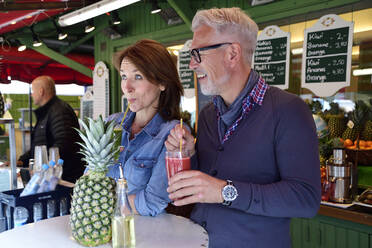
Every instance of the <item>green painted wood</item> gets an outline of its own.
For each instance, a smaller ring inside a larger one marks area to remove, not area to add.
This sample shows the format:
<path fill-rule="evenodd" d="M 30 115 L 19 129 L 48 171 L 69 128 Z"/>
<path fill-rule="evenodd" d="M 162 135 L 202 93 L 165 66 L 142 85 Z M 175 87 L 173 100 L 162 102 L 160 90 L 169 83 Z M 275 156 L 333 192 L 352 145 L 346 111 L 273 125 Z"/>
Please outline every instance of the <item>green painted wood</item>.
<path fill-rule="evenodd" d="M 290 229 L 292 241 L 292 248 L 301 248 L 302 246 L 301 242 L 302 238 L 301 233 L 301 220 L 299 219 L 293 219 L 291 222 L 291 227 Z"/>
<path fill-rule="evenodd" d="M 272 3 L 268 6 L 263 5 L 244 10 L 258 23 L 262 23 L 275 20 L 289 17 L 302 14 L 306 14 L 310 12 L 314 12 L 320 10 L 336 7 L 354 3 L 359 2 L 359 0 L 349 0 L 327 1 L 318 0 L 308 1 L 280 1 Z"/>
<path fill-rule="evenodd" d="M 136 36 L 126 37 L 112 41 L 113 45 L 113 46 L 115 48 L 114 52 L 137 41 L 143 39 L 152 39 L 164 43 L 164 41 L 175 40 L 175 37 L 180 38 L 178 37 L 183 37 L 188 36 L 186 37 L 192 38 L 192 34 L 189 28 L 184 24 L 183 25 L 179 25 L 170 27 L 166 29 L 153 32 L 152 33 L 142 34 Z"/>
<path fill-rule="evenodd" d="M 322 239 L 324 246 L 324 247 L 331 248 L 335 247 L 336 245 L 336 237 L 335 226 L 327 224 L 322 224 L 323 229 L 322 234 Z"/>
<path fill-rule="evenodd" d="M 102 31 L 108 26 L 108 22 L 106 22 L 97 27 L 96 25 L 96 29 L 86 35 L 81 39 L 70 44 L 67 48 L 59 50 L 61 54 L 66 54 L 68 53 L 77 47 L 84 43 L 88 40 L 97 35 L 102 35 Z"/>
<path fill-rule="evenodd" d="M 38 47 L 33 47 L 32 44 L 32 39 L 31 37 L 27 38 L 23 37 L 18 39 L 29 48 L 34 50 L 48 57 L 77 71 L 87 76 L 92 78 L 92 70 L 89 68 L 65 56 L 49 48 L 44 44 L 42 46 Z"/>
<path fill-rule="evenodd" d="M 189 1 L 179 0 L 167 0 L 167 1 L 169 4 L 177 13 L 189 28 L 191 28 L 191 24 L 194 13 L 190 8 L 188 2 Z"/>

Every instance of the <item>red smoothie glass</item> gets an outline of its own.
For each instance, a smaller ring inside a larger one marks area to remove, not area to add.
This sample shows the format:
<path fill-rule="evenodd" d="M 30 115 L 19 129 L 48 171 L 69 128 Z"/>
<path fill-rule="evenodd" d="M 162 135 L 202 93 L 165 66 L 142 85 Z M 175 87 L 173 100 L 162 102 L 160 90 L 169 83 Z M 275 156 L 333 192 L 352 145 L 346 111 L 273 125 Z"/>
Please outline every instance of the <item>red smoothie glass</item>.
<path fill-rule="evenodd" d="M 167 151 L 166 154 L 166 165 L 168 180 L 177 173 L 181 171 L 188 170 L 192 169 L 191 168 L 190 158 L 189 153 L 188 151 L 173 151 L 171 152 Z"/>

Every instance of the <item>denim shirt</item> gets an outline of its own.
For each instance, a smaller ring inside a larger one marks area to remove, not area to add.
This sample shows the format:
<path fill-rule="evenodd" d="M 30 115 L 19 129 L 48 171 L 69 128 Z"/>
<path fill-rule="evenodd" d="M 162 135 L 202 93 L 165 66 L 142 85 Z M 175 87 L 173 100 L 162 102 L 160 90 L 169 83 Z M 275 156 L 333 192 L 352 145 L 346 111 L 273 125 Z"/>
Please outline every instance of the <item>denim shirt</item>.
<path fill-rule="evenodd" d="M 135 116 L 135 112 L 129 112 L 122 125 L 123 130 L 122 135 L 121 144 L 124 148 L 119 157 L 119 163 L 110 167 L 107 176 L 114 178 L 116 181 L 119 177 L 119 166 L 123 166 L 124 176 L 127 181 L 129 195 L 134 194 L 136 195 L 134 203 L 137 211 L 140 215 L 151 216 L 155 216 L 164 211 L 170 201 L 167 191 L 168 183 L 165 162 L 165 153 L 166 149 L 164 144 L 170 132 L 179 121 L 175 120 L 167 122 L 157 113 L 150 122 L 130 141 L 130 136 L 131 126 Z M 116 120 L 120 125 L 123 115 L 121 115 Z"/>

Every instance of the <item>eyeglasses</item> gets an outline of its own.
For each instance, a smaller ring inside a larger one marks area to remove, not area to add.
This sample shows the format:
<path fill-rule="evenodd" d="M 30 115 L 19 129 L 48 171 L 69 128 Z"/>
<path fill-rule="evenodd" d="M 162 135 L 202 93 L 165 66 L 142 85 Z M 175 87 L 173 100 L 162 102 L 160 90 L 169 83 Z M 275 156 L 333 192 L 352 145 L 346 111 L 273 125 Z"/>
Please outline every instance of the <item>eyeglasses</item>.
<path fill-rule="evenodd" d="M 191 49 L 190 54 L 194 59 L 197 63 L 201 63 L 200 51 L 204 51 L 214 49 L 216 49 L 224 45 L 230 45 L 233 43 L 227 42 L 225 43 L 221 43 L 204 47 L 200 48 Z"/>

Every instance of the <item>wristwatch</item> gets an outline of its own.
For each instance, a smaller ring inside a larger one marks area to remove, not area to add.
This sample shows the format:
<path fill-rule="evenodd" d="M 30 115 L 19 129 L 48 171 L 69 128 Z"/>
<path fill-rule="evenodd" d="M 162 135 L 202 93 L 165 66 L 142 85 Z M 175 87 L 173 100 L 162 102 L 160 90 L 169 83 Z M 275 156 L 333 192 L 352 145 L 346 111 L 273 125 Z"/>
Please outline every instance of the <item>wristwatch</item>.
<path fill-rule="evenodd" d="M 224 200 L 222 204 L 228 206 L 230 206 L 232 202 L 233 201 L 237 198 L 238 194 L 237 190 L 233 184 L 231 180 L 225 180 L 227 181 L 227 185 L 223 187 L 222 191 L 222 195 L 223 199 Z"/>

